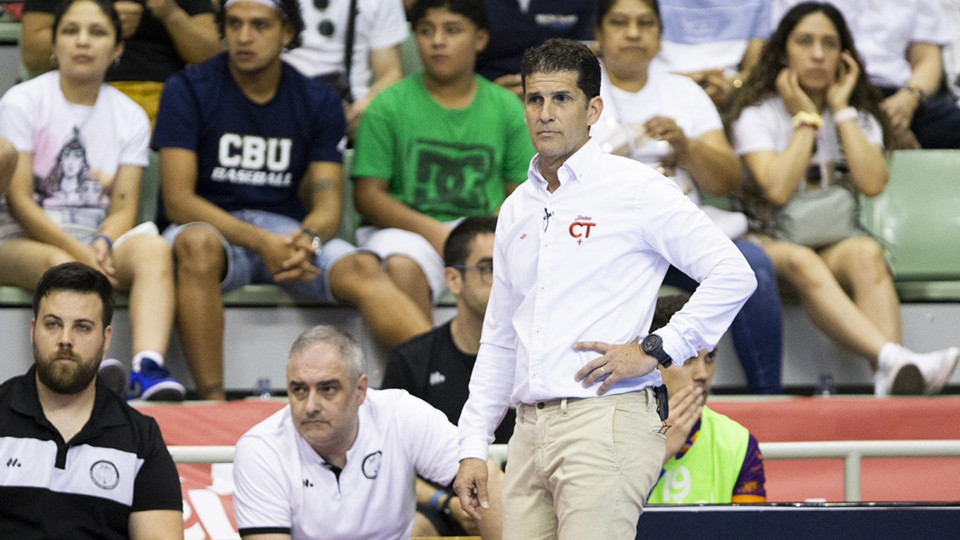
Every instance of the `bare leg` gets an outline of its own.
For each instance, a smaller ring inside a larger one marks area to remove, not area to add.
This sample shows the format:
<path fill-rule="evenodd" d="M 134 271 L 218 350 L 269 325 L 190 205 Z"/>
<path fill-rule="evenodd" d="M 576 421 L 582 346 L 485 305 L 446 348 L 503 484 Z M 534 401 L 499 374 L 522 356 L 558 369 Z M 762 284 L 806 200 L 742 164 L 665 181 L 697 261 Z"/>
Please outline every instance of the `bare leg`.
<path fill-rule="evenodd" d="M 342 258 L 335 263 L 330 271 L 330 286 L 334 296 L 338 299 L 355 305 L 381 344 L 391 348 L 431 329 L 429 320 L 411 299 L 398 289 L 381 267 L 377 257 L 368 253 L 357 253 Z"/>
<path fill-rule="evenodd" d="M 400 255 L 394 255 L 386 258 L 386 271 L 390 278 L 402 292 L 412 299 L 421 311 L 429 320 L 432 316 L 432 296 L 428 281 L 420 266 L 411 258 Z"/>
<path fill-rule="evenodd" d="M 225 400 L 223 356 L 224 322 L 224 309 L 219 284 L 226 269 L 226 255 L 215 232 L 203 227 L 190 227 L 183 230 L 175 240 L 174 251 L 177 262 L 176 287 L 176 305 L 178 329 L 199 399 Z"/>
<path fill-rule="evenodd" d="M 799 293 L 802 305 L 812 321 L 820 330 L 839 343 L 867 359 L 875 370 L 880 349 L 889 340 L 846 294 L 821 257 L 809 248 L 788 243 L 771 241 L 763 245 L 773 263 L 779 278 L 789 283 Z"/>
<path fill-rule="evenodd" d="M 893 282 L 884 260 L 881 246 L 875 241 L 866 237 L 858 237 L 843 241 L 823 251 L 821 255 L 830 269 L 843 287 L 851 291 L 854 301 L 865 316 L 871 320 L 890 342 L 899 344 L 902 340 L 901 312 L 899 302 Z"/>
<path fill-rule="evenodd" d="M 114 252 L 114 262 L 120 290 L 129 290 L 129 313 L 132 329 L 133 353 L 150 350 L 165 354 L 168 347 L 174 316 L 174 290 L 172 264 L 170 246 L 161 236 L 135 236 L 124 241 Z"/>
<path fill-rule="evenodd" d="M 415 538 L 420 537 L 434 537 L 438 535 L 438 531 L 437 530 L 427 517 L 419 512 L 415 512 L 413 527 L 411 533 L 411 537 Z"/>
<path fill-rule="evenodd" d="M 55 246 L 27 239 L 13 239 L 0 244 L 0 285 L 9 285 L 16 286 L 32 291 L 43 273 L 51 267 L 74 260 L 72 256 Z"/>

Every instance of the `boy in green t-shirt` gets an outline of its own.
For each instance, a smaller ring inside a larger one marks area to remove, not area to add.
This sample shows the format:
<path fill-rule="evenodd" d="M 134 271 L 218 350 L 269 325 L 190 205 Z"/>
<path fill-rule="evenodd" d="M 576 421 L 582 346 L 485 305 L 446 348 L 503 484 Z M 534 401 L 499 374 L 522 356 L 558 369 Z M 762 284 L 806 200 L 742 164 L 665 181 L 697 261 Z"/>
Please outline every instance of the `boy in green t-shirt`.
<path fill-rule="evenodd" d="M 355 204 L 367 223 L 357 231 L 357 245 L 377 253 L 385 262 L 390 277 L 428 314 L 444 289 L 442 247 L 450 230 L 461 218 L 495 214 L 503 200 L 525 178 L 528 165 L 535 152 L 524 125 L 522 104 L 513 94 L 475 74 L 476 55 L 488 44 L 488 23 L 483 0 L 418 0 L 409 13 L 424 71 L 409 76 L 381 92 L 367 109 L 356 138 L 356 154 L 352 174 L 355 184 Z"/>

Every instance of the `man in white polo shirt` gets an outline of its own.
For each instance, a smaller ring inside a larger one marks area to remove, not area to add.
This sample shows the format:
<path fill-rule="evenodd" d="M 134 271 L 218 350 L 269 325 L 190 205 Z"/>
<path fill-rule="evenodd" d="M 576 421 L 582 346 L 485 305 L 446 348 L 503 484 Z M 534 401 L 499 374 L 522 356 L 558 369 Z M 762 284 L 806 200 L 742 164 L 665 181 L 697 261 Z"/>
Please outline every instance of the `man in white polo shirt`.
<path fill-rule="evenodd" d="M 369 539 L 409 538 L 415 511 L 414 479 L 417 475 L 441 485 L 450 485 L 457 471 L 457 430 L 439 410 L 401 390 L 369 390 L 360 347 L 352 338 L 332 327 L 320 325 L 301 334 L 291 347 L 286 369 L 290 405 L 255 426 L 237 442 L 234 464 L 234 502 L 237 526 L 242 538 L 346 538 Z M 481 518 L 481 534 L 498 536 L 500 524 L 496 509 Z"/>

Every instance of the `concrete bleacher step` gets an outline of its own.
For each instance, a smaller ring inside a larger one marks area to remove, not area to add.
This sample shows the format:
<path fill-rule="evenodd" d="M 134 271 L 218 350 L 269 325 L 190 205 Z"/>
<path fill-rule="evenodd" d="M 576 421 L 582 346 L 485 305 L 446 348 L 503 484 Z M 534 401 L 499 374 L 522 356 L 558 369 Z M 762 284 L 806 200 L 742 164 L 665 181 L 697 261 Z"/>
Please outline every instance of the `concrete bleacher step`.
<path fill-rule="evenodd" d="M 362 341 L 367 361 L 368 373 L 374 386 L 382 379 L 385 353 L 372 337 L 356 310 L 350 307 L 323 305 L 313 301 L 294 298 L 271 285 L 256 285 L 225 294 L 226 313 L 225 362 L 226 388 L 235 393 L 252 392 L 259 378 L 267 377 L 276 391 L 285 387 L 285 354 L 298 333 L 316 324 L 332 324 L 350 332 Z M 784 341 L 783 380 L 785 388 L 813 389 L 822 374 L 829 374 L 836 385 L 869 388 L 871 374 L 867 362 L 839 347 L 816 329 L 799 306 L 787 304 L 784 309 Z M 904 343 L 920 353 L 960 344 L 960 302 L 937 302 L 933 303 L 909 303 L 902 306 Z M 0 321 L 6 353 L 0 360 L 0 372 L 12 375 L 26 370 L 33 361 L 28 332 L 31 317 L 30 296 L 26 291 L 9 287 L 0 287 Z M 720 341 L 714 386 L 720 391 L 741 391 L 745 389 L 745 379 L 728 334 Z M 121 297 L 114 321 L 114 336 L 110 354 L 129 364 L 131 341 L 125 302 Z M 179 341 L 175 332 L 166 361 L 174 376 L 193 387 Z M 455 309 L 448 304 L 434 309 L 434 323 L 444 322 L 454 315 Z M 950 385 L 960 387 L 960 370 L 952 376 Z"/>

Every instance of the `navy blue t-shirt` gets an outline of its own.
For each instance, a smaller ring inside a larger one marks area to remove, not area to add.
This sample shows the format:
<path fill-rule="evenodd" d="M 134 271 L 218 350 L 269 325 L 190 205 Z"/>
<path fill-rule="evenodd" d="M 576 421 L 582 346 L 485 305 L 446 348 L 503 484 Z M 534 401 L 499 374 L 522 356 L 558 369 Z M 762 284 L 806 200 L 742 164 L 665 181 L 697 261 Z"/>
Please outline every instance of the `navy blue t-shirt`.
<path fill-rule="evenodd" d="M 227 54 L 223 53 L 208 61 L 189 68 L 171 77 L 163 90 L 152 145 L 155 150 L 167 147 L 182 148 L 196 152 L 198 165 L 196 193 L 225 210 L 259 209 L 301 220 L 307 214 L 298 195 L 298 188 L 310 162 L 342 162 L 340 144 L 345 132 L 344 112 L 338 95 L 329 85 L 307 78 L 285 62 L 277 94 L 266 104 L 255 104 L 242 93 L 229 72 Z M 161 202 L 157 220 L 162 227 L 168 223 Z"/>
<path fill-rule="evenodd" d="M 531 0 L 526 12 L 521 11 L 517 0 L 485 0 L 489 20 L 497 23 L 491 25 L 489 44 L 477 57 L 476 72 L 491 80 L 504 75 L 520 73 L 522 55 L 526 49 L 539 45 L 548 39 L 558 37 L 587 41 L 594 39 L 593 18 L 596 0 Z"/>

